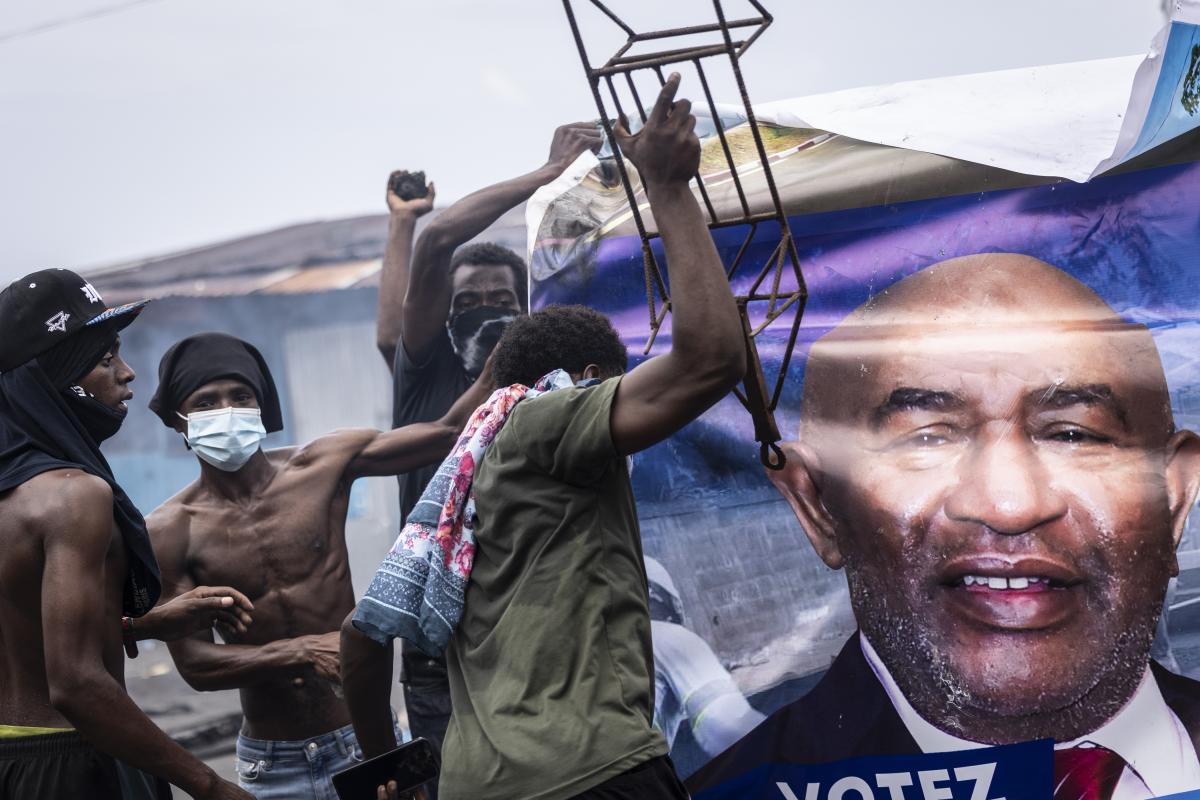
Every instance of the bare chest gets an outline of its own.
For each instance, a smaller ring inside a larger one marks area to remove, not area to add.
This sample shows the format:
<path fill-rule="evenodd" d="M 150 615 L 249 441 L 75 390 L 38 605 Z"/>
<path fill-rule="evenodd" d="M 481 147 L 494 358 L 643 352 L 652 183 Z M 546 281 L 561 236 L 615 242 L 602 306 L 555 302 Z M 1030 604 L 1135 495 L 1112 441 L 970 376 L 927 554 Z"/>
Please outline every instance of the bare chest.
<path fill-rule="evenodd" d="M 255 602 L 269 594 L 316 587 L 330 580 L 337 581 L 348 575 L 344 533 L 345 499 L 336 492 L 315 490 L 307 492 L 286 486 L 246 504 L 222 503 L 196 509 L 192 515 L 188 556 L 189 570 L 197 584 L 230 585 L 244 592 Z"/>

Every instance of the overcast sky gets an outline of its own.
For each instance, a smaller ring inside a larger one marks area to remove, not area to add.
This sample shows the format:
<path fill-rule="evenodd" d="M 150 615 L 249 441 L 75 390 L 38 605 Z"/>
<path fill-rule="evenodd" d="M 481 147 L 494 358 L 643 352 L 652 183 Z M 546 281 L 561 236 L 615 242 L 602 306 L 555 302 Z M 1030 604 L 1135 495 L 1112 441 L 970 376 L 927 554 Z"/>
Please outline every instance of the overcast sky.
<path fill-rule="evenodd" d="M 382 211 L 382 183 L 392 167 L 424 168 L 438 183 L 440 204 L 542 162 L 555 124 L 596 116 L 559 0 L 145 0 L 119 12 L 30 34 L 38 26 L 114 6 L 124 0 L 4 0 L 0 5 L 0 281 L 48 266 L 89 267 L 196 246 L 293 222 Z M 777 20 L 743 61 L 751 97 L 757 102 L 901 80 L 1142 53 L 1163 20 L 1158 0 L 1008 0 L 1000 2 L 861 0 L 763 0 Z M 645 27 L 710 21 L 713 13 L 709 0 L 611 0 Z M 601 20 L 585 19 L 593 42 L 607 32 Z M 730 17 L 743 15 L 742 0 L 725 0 Z"/>

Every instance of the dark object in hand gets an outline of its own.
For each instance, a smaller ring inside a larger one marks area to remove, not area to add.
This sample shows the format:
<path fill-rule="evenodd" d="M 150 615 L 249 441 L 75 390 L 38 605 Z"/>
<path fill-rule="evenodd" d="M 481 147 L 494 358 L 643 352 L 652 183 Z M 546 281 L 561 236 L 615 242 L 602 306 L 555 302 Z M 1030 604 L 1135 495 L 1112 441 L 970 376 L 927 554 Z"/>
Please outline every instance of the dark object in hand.
<path fill-rule="evenodd" d="M 401 171 L 394 174 L 389 181 L 389 189 L 402 200 L 407 201 L 428 196 L 428 190 L 424 171 L 410 172 Z"/>
<path fill-rule="evenodd" d="M 437 778 L 440 770 L 440 760 L 429 741 L 422 738 L 417 738 L 386 753 L 351 767 L 335 774 L 331 780 L 341 800 L 368 800 L 375 797 L 377 788 L 391 781 L 396 781 L 399 794 L 410 792 Z"/>

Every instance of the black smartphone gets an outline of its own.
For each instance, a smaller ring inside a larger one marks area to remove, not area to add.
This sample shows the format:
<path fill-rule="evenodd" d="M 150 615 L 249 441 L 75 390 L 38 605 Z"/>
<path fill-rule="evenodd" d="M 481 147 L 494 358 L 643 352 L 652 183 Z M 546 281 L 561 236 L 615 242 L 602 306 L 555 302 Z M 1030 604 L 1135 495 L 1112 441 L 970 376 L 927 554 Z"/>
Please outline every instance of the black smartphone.
<path fill-rule="evenodd" d="M 331 780 L 340 800 L 373 800 L 377 795 L 377 788 L 389 781 L 395 781 L 400 792 L 411 791 L 438 777 L 440 765 L 438 756 L 429 740 L 417 738 L 384 754 L 361 763 L 335 774 Z"/>

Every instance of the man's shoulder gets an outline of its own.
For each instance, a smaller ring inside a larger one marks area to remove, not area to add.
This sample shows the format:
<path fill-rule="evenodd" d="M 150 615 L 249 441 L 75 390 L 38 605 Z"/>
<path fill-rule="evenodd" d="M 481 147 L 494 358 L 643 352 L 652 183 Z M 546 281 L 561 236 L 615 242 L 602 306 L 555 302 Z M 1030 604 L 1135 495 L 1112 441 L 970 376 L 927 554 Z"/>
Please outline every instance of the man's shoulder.
<path fill-rule="evenodd" d="M 21 499 L 21 508 L 32 519 L 44 519 L 60 524 L 66 519 L 78 516 L 89 516 L 100 510 L 111 514 L 113 490 L 107 481 L 80 469 L 64 468 L 42 472 L 24 483 L 13 492 L 13 497 Z"/>
<path fill-rule="evenodd" d="M 176 535 L 181 532 L 186 533 L 190 517 L 189 507 L 195 500 L 199 491 L 199 480 L 195 480 L 165 501 L 146 516 L 147 529 L 152 538 L 157 540 L 162 537 Z"/>
<path fill-rule="evenodd" d="M 512 420 L 522 427 L 539 427 L 551 420 L 566 420 L 581 412 L 591 409 L 606 409 L 610 407 L 616 392 L 618 379 L 611 379 L 600 383 L 587 386 L 576 385 L 545 392 L 524 400 L 513 410 Z"/>
<path fill-rule="evenodd" d="M 4 526 L 18 526 L 28 533 L 40 536 L 49 536 L 57 532 L 78 530 L 89 521 L 112 518 L 113 488 L 103 479 L 77 468 L 60 468 L 46 471 L 38 474 L 6 493 L 0 503 Z"/>
<path fill-rule="evenodd" d="M 507 442 L 524 451 L 528 446 L 542 441 L 561 437 L 563 428 L 572 412 L 571 407 L 574 396 L 582 390 L 578 387 L 570 387 L 522 399 L 512 410 L 501 429 L 496 433 L 497 452 L 504 451 Z"/>
<path fill-rule="evenodd" d="M 279 477 L 286 480 L 289 474 L 328 467 L 340 474 L 346 464 L 379 435 L 380 431 L 369 428 L 339 428 L 322 435 L 302 445 L 265 451 L 272 465 L 283 472 Z"/>
<path fill-rule="evenodd" d="M 495 457 L 489 452 L 486 457 L 489 463 L 502 462 L 519 465 L 534 464 L 539 471 L 545 472 L 569 484 L 592 487 L 620 459 L 612 442 L 610 427 L 611 404 L 616 385 L 606 382 L 590 387 L 571 386 L 547 392 L 524 400 L 518 404 L 495 439 Z"/>

